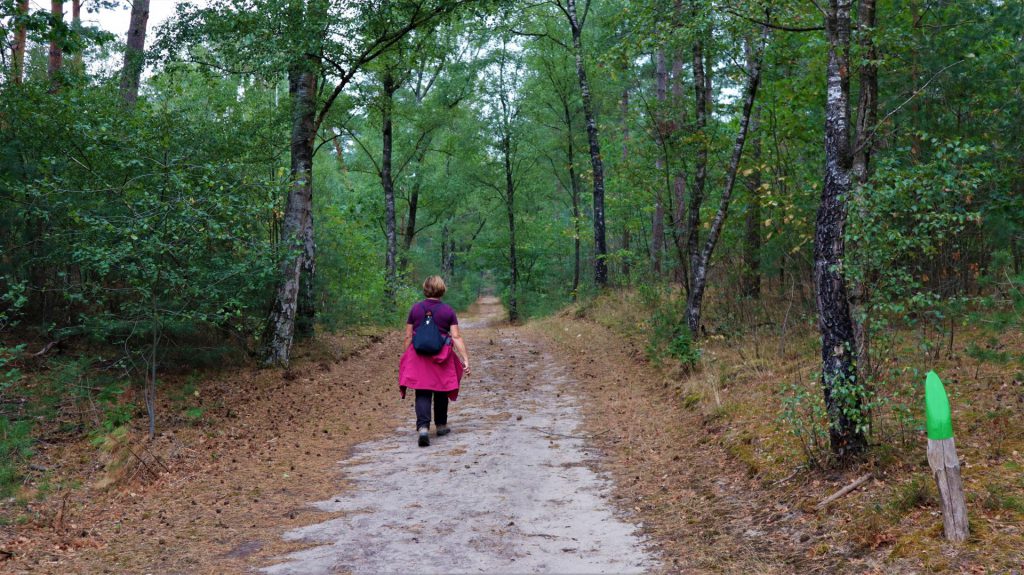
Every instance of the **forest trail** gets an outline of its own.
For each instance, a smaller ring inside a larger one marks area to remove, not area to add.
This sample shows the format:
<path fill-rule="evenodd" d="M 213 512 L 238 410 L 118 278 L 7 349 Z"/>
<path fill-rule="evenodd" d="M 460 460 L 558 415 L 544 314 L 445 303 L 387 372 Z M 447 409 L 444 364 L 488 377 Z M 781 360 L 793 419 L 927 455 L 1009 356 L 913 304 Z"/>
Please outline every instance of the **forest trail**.
<path fill-rule="evenodd" d="M 430 448 L 417 447 L 412 426 L 412 400 L 402 402 L 410 421 L 386 437 L 358 445 L 341 465 L 350 489 L 314 506 L 341 516 L 286 532 L 284 538 L 321 544 L 283 557 L 261 571 L 270 574 L 423 572 L 468 573 L 635 573 L 652 571 L 658 564 L 636 532 L 639 528 L 614 511 L 609 500 L 611 482 L 590 469 L 597 455 L 580 432 L 582 418 L 569 368 L 558 363 L 540 342 L 530 340 L 517 328 L 499 325 L 504 313 L 497 298 L 481 297 L 461 322 L 474 364 L 474 374 L 463 381 L 462 394 L 450 409 L 451 435 L 439 438 L 432 436 Z"/>

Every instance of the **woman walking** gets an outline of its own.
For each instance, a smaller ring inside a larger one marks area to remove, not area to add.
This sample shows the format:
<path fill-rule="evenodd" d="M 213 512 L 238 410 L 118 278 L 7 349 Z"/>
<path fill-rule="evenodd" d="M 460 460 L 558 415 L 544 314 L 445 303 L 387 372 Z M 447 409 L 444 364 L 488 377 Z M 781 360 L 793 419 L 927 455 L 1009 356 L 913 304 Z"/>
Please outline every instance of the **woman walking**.
<path fill-rule="evenodd" d="M 469 359 L 465 344 L 461 336 L 455 311 L 441 300 L 447 288 L 442 277 L 434 275 L 427 278 L 422 285 L 425 299 L 413 305 L 409 312 L 405 332 L 404 351 L 399 368 L 399 389 L 404 400 L 407 388 L 415 389 L 415 410 L 419 447 L 429 446 L 429 430 L 432 406 L 437 437 L 450 433 L 447 423 L 448 403 L 457 399 L 460 381 L 464 373 L 470 374 Z M 420 343 L 428 335 L 432 336 L 435 329 L 439 334 L 439 352 L 433 346 Z M 421 327 L 424 331 L 414 345 L 414 338 Z"/>

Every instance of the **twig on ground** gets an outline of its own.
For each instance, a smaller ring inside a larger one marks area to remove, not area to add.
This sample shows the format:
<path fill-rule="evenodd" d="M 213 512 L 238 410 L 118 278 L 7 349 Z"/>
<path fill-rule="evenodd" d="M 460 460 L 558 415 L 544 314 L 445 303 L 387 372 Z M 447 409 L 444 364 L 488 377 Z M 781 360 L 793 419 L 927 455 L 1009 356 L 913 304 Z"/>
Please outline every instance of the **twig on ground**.
<path fill-rule="evenodd" d="M 60 341 L 53 341 L 48 343 L 38 352 L 34 353 L 31 357 L 36 358 L 40 357 L 44 355 L 53 349 L 59 342 Z"/>
<path fill-rule="evenodd" d="M 170 473 L 171 470 L 165 464 L 160 457 L 155 454 L 151 454 L 153 460 L 157 462 L 166 472 Z"/>
<path fill-rule="evenodd" d="M 541 432 L 547 435 L 560 437 L 577 439 L 586 440 L 592 439 L 600 436 L 610 431 L 611 430 L 607 429 L 595 434 L 587 436 L 561 434 L 553 432 L 540 428 L 532 426 L 525 426 L 530 428 Z"/>
<path fill-rule="evenodd" d="M 801 466 L 795 469 L 792 473 L 784 478 L 772 483 L 771 487 L 776 487 L 785 483 L 796 477 L 799 473 L 805 467 Z"/>
<path fill-rule="evenodd" d="M 872 474 L 868 473 L 858 478 L 821 502 L 816 507 L 816 509 L 821 510 L 834 501 L 840 498 L 854 490 L 861 485 L 866 482 L 871 478 Z"/>
<path fill-rule="evenodd" d="M 59 533 L 64 531 L 65 527 L 65 516 L 68 499 L 71 493 L 65 493 L 61 501 L 60 507 L 56 513 L 52 523 L 52 528 L 54 531 Z"/>
<path fill-rule="evenodd" d="M 151 469 L 144 459 L 139 456 L 130 446 L 126 445 L 125 447 L 142 465 L 154 478 L 158 478 L 159 476 L 156 472 Z"/>

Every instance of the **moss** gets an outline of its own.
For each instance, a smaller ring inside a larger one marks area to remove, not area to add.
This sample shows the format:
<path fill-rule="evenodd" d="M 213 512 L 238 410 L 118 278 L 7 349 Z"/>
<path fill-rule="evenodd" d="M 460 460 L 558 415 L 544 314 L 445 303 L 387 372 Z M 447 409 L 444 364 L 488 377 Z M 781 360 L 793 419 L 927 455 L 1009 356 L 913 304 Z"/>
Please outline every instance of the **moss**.
<path fill-rule="evenodd" d="M 728 440 L 725 446 L 728 453 L 734 458 L 739 461 L 744 465 L 747 476 L 753 478 L 761 472 L 761 466 L 753 446 L 754 438 L 752 431 L 744 430 Z"/>
<path fill-rule="evenodd" d="M 684 407 L 688 409 L 694 409 L 703 399 L 703 395 L 700 393 L 695 391 L 691 391 L 684 394 L 681 400 Z"/>

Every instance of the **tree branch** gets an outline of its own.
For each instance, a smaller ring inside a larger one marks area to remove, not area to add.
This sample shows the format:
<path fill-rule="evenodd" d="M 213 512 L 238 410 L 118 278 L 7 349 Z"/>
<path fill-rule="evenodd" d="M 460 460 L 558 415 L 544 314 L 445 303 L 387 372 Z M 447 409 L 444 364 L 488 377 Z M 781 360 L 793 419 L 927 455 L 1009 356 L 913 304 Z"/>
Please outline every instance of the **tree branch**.
<path fill-rule="evenodd" d="M 751 22 L 771 29 L 790 32 L 804 32 L 821 31 L 825 30 L 824 25 L 803 27 L 778 24 L 773 23 L 742 14 L 733 9 L 726 7 L 722 11 L 734 16 L 745 19 Z"/>
<path fill-rule="evenodd" d="M 965 59 L 961 59 L 944 67 L 931 76 L 928 81 L 915 91 L 908 98 L 887 114 L 871 129 L 868 135 L 861 144 L 853 151 L 853 155 L 855 155 L 871 143 L 878 129 L 891 117 L 897 113 L 919 95 L 940 75 L 949 69 L 965 61 Z"/>
<path fill-rule="evenodd" d="M 369 158 L 375 169 L 378 177 L 382 177 L 382 170 L 380 166 L 376 161 L 375 157 L 355 134 L 353 131 L 347 128 L 342 128 L 357 144 Z"/>

